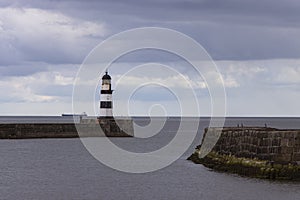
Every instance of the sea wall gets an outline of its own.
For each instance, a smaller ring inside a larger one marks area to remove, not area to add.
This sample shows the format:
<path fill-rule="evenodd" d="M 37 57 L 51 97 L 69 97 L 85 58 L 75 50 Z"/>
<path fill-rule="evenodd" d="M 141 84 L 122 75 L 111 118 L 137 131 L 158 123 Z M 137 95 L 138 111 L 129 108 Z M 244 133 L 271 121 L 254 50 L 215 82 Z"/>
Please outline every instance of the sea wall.
<path fill-rule="evenodd" d="M 193 161 L 195 163 L 201 164 L 212 169 L 220 171 L 229 172 L 251 177 L 271 179 L 282 180 L 300 180 L 300 130 L 284 130 L 266 127 L 227 127 L 225 128 L 215 128 L 205 129 L 205 130 L 201 144 L 196 149 L 196 150 L 188 159 Z M 213 148 L 206 156 L 202 157 L 201 148 L 208 137 L 222 131 L 219 138 Z"/>
<path fill-rule="evenodd" d="M 262 160 L 266 160 L 278 162 L 289 162 L 300 161 L 300 130 L 282 130 L 274 128 L 262 127 L 227 127 L 222 129 L 221 135 L 214 147 L 213 151 L 223 154 L 230 155 L 228 154 L 234 155 L 238 157 L 253 158 L 257 158 Z M 203 140 L 204 140 L 209 129 L 205 129 Z M 216 130 L 219 128 L 211 128 Z"/>
<path fill-rule="evenodd" d="M 103 136 L 112 137 L 130 137 L 134 135 L 133 130 L 133 124 L 132 120 L 128 119 L 120 119 L 116 120 L 112 118 L 100 118 L 102 119 L 87 120 L 83 120 L 79 123 L 73 124 L 75 123 L 14 123 L 0 124 L 0 139 L 18 139 L 41 138 L 70 138 L 83 137 L 105 137 Z M 126 128 L 119 127 L 117 121 Z M 78 129 L 81 132 L 78 135 Z"/>

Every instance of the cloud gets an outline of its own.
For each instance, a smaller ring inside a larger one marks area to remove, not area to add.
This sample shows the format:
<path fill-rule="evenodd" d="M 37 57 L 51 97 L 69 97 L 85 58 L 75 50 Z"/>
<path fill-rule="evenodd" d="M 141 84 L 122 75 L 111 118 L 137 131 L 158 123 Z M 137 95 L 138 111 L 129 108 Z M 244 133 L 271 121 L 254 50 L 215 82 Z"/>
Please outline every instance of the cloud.
<path fill-rule="evenodd" d="M 294 87 L 295 85 L 300 83 L 300 59 L 273 59 L 269 60 L 263 60 L 241 61 L 218 61 L 216 62 L 224 78 L 228 77 L 232 78 L 243 87 L 263 88 L 270 87 L 280 87 L 284 86 L 286 90 Z"/>
<path fill-rule="evenodd" d="M 286 67 L 284 70 L 280 70 L 280 73 L 275 77 L 275 81 L 276 80 L 283 83 L 287 83 L 300 84 L 300 66 L 297 66 L 293 67 Z"/>
<path fill-rule="evenodd" d="M 63 71 L 48 71 L 44 72 L 38 72 L 32 75 L 24 76 L 14 76 L 6 77 L 0 80 L 0 102 L 16 102 L 14 103 L 22 102 L 32 103 L 34 102 L 38 103 L 47 102 L 58 102 L 71 101 L 72 92 L 73 84 L 75 73 L 73 73 L 73 76 L 68 76 L 67 74 L 63 74 Z"/>
<path fill-rule="evenodd" d="M 6 0 L 2 5 L 24 9 L 33 9 L 40 10 L 51 13 L 59 13 L 65 17 L 72 19 L 72 23 L 81 22 L 89 22 L 108 29 L 103 32 L 111 34 L 132 28 L 146 26 L 160 26 L 174 29 L 182 32 L 194 38 L 203 45 L 214 59 L 223 60 L 237 60 L 287 58 L 299 58 L 300 52 L 300 42 L 298 35 L 300 35 L 300 28 L 299 24 L 300 16 L 300 2 L 293 0 L 282 1 L 262 0 L 245 1 L 229 0 L 224 1 L 214 0 L 204 0 L 174 1 L 170 0 L 156 1 L 139 1 L 135 0 L 121 1 L 83 1 L 78 0 L 58 1 L 47 0 L 42 2 L 37 0 L 23 1 L 10 1 Z M 77 58 L 82 58 L 83 52 L 88 53 L 88 51 L 82 50 L 81 54 L 72 54 L 73 48 L 70 53 L 60 52 L 63 57 L 67 60 L 71 60 Z M 58 62 L 63 62 L 52 54 L 57 50 L 48 52 L 48 56 L 42 58 Z M 89 39 L 95 35 L 92 29 L 91 34 L 87 34 Z M 65 44 L 75 47 L 66 40 Z M 83 48 L 81 43 L 77 48 Z M 42 12 L 39 16 L 43 16 Z"/>
<path fill-rule="evenodd" d="M 124 1 L 120 0 L 112 1 L 108 0 L 96 1 L 87 1 L 83 2 L 79 0 L 70 0 L 66 1 L 56 0 L 46 0 L 42 2 L 38 0 L 29 0 L 25 2 L 18 0 L 3 0 L 3 6 L 33 7 L 45 9 L 60 9 L 64 11 L 77 16 L 93 18 L 100 15 L 103 11 L 105 15 L 110 14 L 114 16 L 129 17 L 135 16 L 135 21 L 160 21 L 171 22 L 169 21 L 192 22 L 199 21 L 200 18 L 203 21 L 212 21 L 221 20 L 230 23 L 243 23 L 253 21 L 254 24 L 282 24 L 286 25 L 287 23 L 294 24 L 298 24 L 295 19 L 299 17 L 299 12 L 298 12 L 300 5 L 298 1 L 292 0 L 287 0 L 283 2 L 279 1 L 265 0 L 254 0 L 241 2 L 237 0 L 227 0 L 223 1 L 215 0 L 190 0 L 186 1 L 176 0 L 154 0 L 150 1 L 128 0 Z M 71 12 L 73 10 L 79 11 L 79 9 L 91 11 L 83 15 L 83 12 L 79 13 Z M 262 20 L 257 21 L 257 17 Z M 101 12 L 96 12 L 100 10 Z"/>
<path fill-rule="evenodd" d="M 295 116 L 300 115 L 299 111 L 294 107 L 298 105 L 299 93 L 299 72 L 300 60 L 258 60 L 254 61 L 216 61 L 225 82 L 226 94 L 227 92 L 228 115 L 253 116 L 258 115 L 279 116 L 284 115 Z M 0 100 L 2 105 L 10 105 L 10 113 L 20 113 L 19 106 L 26 104 L 33 107 L 36 102 L 40 107 L 39 113 L 43 114 L 47 114 L 49 108 L 42 109 L 42 105 L 49 106 L 56 105 L 56 108 L 63 108 L 56 113 L 70 112 L 71 107 L 73 83 L 78 67 L 64 66 L 48 65 L 48 71 L 44 71 L 24 76 L 11 76 L 3 77 L 0 81 Z M 187 93 L 188 83 L 190 80 L 196 91 L 197 97 L 200 104 L 200 110 L 202 115 L 209 115 L 210 111 L 210 97 L 205 84 L 202 79 L 195 81 L 196 79 L 186 74 L 178 75 L 163 73 L 159 76 L 153 73 L 148 76 L 137 76 L 133 74 L 124 77 L 119 86 L 116 86 L 118 80 L 121 76 L 120 71 L 129 70 L 128 62 L 125 64 L 119 63 L 120 70 L 116 68 L 112 68 L 110 73 L 113 78 L 114 99 L 116 106 L 116 112 L 124 115 L 125 111 L 122 107 L 127 104 L 128 89 L 146 83 L 163 83 L 171 90 L 175 90 L 183 96 L 186 103 L 191 96 Z M 138 114 L 147 114 L 151 105 L 158 104 L 167 105 L 168 113 L 177 116 L 179 112 L 177 108 L 171 109 L 171 105 L 176 105 L 177 100 L 173 95 L 163 88 L 158 89 L 158 86 L 152 85 L 148 87 L 143 87 L 138 90 L 131 100 L 132 106 L 137 105 L 133 111 Z M 97 109 L 99 94 L 95 90 L 96 107 Z M 189 113 L 193 113 L 193 109 L 189 107 Z M 184 77 L 187 82 L 182 82 Z M 168 72 L 161 69 L 160 72 Z M 68 105 L 65 108 L 61 105 Z M 120 68 L 123 66 L 128 69 Z M 186 68 L 185 72 L 189 72 Z M 136 108 L 144 108 L 139 110 Z M 82 112 L 87 110 L 79 110 Z"/>
<path fill-rule="evenodd" d="M 279 68 L 275 68 L 270 72 L 274 75 L 270 77 L 267 80 L 269 84 L 275 84 L 282 85 L 286 86 L 287 84 L 290 85 L 295 85 L 299 86 L 300 82 L 300 63 L 296 66 L 287 66 Z M 298 89 L 300 89 L 299 87 Z"/>
<path fill-rule="evenodd" d="M 204 81 L 192 82 L 187 76 L 181 75 L 168 76 L 160 74 L 160 76 L 155 77 L 155 78 L 147 76 L 139 76 L 141 77 L 135 76 L 126 76 L 122 78 L 122 83 L 120 84 L 125 85 L 132 86 L 142 85 L 146 83 L 159 84 L 164 85 L 170 88 L 181 88 L 186 89 L 191 88 L 191 86 L 198 89 L 202 89 L 206 88 L 206 85 Z M 117 80 L 122 77 L 120 75 L 116 77 Z M 116 86 L 120 83 L 116 82 Z"/>
<path fill-rule="evenodd" d="M 72 18 L 55 11 L 44 10 L 32 8 L 11 8 L 0 8 L 0 51 L 1 55 L 0 62 L 2 65 L 13 64 L 24 61 L 39 61 L 51 63 L 81 63 L 84 57 L 91 49 L 95 45 L 95 41 L 99 42 L 106 32 L 105 24 L 91 22 Z"/>
<path fill-rule="evenodd" d="M 0 66 L 0 78 L 6 77 L 9 76 L 25 76 L 33 74 L 37 72 L 47 71 L 49 67 L 45 66 L 45 63 L 34 62 L 32 63 L 28 62 L 30 63 L 25 63 L 13 65 L 4 65 Z"/>
<path fill-rule="evenodd" d="M 216 0 L 200 0 L 178 1 L 169 0 L 139 1 L 135 0 L 121 1 L 113 1 L 47 0 L 43 1 L 35 0 L 22 1 L 18 0 L 2 0 L 0 4 L 0 108 L 2 113 L 22 113 L 30 112 L 46 114 L 53 113 L 70 112 L 71 106 L 72 83 L 79 65 L 92 48 L 108 36 L 130 28 L 149 26 L 160 26 L 177 30 L 190 36 L 200 43 L 216 61 L 222 74 L 226 89 L 230 115 L 299 115 L 297 109 L 299 94 L 299 82 L 300 28 L 299 24 L 300 16 L 300 2 L 293 0 L 282 1 L 262 0 L 243 1 L 231 0 L 222 1 Z M 205 107 L 210 101 L 206 86 L 202 79 L 194 78 L 186 65 L 181 65 L 176 58 L 163 55 L 159 52 L 149 56 L 149 52 L 135 54 L 123 60 L 131 67 L 133 62 L 172 62 L 187 79 L 198 92 L 198 97 Z M 161 82 L 184 92 L 188 85 L 179 81 L 179 76 L 157 77 L 130 75 L 123 84 L 125 93 L 127 87 L 144 82 Z M 148 92 L 154 93 L 156 89 L 148 88 L 136 101 L 140 109 L 155 102 L 155 98 L 147 96 Z M 156 98 L 168 105 L 175 105 L 171 98 L 164 96 L 164 91 L 158 91 Z M 125 72 L 122 62 L 117 68 L 112 67 L 111 71 L 115 82 L 117 76 Z M 112 49 L 119 47 L 115 45 Z"/>

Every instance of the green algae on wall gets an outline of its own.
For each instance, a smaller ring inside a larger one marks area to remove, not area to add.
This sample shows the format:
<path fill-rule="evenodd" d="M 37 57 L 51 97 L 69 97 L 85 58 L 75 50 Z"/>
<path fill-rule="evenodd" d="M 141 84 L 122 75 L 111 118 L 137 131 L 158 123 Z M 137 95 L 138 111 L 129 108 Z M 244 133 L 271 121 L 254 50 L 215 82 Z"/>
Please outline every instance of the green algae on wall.
<path fill-rule="evenodd" d="M 240 158 L 233 155 L 225 155 L 212 151 L 207 156 L 203 158 L 199 158 L 197 153 L 192 154 L 188 159 L 198 164 L 202 164 L 207 167 L 217 171 L 219 171 L 238 174 L 238 175 L 256 178 L 259 178 L 275 180 L 295 180 L 300 181 L 300 166 L 291 164 L 279 164 L 261 160 L 256 159 L 244 158 Z"/>

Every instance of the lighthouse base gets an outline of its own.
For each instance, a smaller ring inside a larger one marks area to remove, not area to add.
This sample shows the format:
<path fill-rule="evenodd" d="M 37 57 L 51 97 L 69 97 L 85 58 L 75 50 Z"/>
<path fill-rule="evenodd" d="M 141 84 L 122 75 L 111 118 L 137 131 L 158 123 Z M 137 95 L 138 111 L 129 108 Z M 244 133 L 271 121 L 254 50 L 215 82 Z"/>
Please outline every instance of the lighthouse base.
<path fill-rule="evenodd" d="M 134 137 L 133 120 L 129 118 L 123 118 L 105 117 L 98 117 L 98 122 L 105 135 L 109 137 L 115 137 L 130 136 Z"/>

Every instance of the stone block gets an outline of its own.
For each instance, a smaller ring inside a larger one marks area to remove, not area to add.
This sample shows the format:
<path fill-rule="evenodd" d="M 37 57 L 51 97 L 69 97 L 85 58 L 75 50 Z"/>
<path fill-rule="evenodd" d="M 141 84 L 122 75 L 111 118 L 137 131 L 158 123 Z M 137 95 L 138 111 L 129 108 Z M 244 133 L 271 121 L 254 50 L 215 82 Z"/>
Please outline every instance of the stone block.
<path fill-rule="evenodd" d="M 292 154 L 293 152 L 293 147 L 281 147 L 281 152 L 279 153 L 286 154 Z"/>
<path fill-rule="evenodd" d="M 280 146 L 284 146 L 282 147 L 287 146 L 288 146 L 288 139 L 287 138 L 283 138 L 282 137 Z"/>
<path fill-rule="evenodd" d="M 293 156 L 293 161 L 300 161 L 300 153 L 294 153 Z"/>

